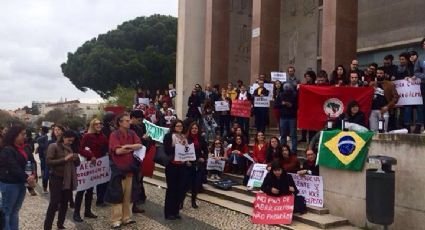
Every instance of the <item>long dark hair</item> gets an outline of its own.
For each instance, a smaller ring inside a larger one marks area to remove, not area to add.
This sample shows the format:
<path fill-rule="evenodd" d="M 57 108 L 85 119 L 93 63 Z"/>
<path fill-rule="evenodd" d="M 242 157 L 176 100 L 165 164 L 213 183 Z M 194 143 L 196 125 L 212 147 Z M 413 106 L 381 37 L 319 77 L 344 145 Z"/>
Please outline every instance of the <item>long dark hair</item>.
<path fill-rule="evenodd" d="M 266 151 L 266 161 L 268 162 L 272 162 L 274 154 L 275 152 L 280 160 L 284 160 L 283 159 L 281 152 L 281 145 L 278 138 L 274 136 L 270 138 L 269 144 Z M 276 140 L 278 144 L 276 148 L 277 149 L 273 149 L 271 142 L 274 138 Z"/>
<path fill-rule="evenodd" d="M 2 141 L 2 145 L 1 148 L 8 146 L 14 147 L 15 140 L 22 131 L 26 130 L 25 126 L 21 125 L 14 125 L 10 127 L 4 136 Z"/>
<path fill-rule="evenodd" d="M 175 120 L 171 123 L 169 131 L 172 135 L 175 131 L 175 128 L 178 123 L 181 123 L 183 126 L 184 128 L 184 124 L 182 120 L 176 119 L 178 120 Z"/>
<path fill-rule="evenodd" d="M 198 130 L 198 134 L 197 135 L 199 138 L 200 134 L 200 130 L 201 132 L 199 124 L 196 122 L 192 122 L 188 127 L 187 131 L 186 132 L 186 136 L 188 137 L 192 135 L 191 132 L 191 128 L 192 130 L 193 126 L 197 126 Z"/>

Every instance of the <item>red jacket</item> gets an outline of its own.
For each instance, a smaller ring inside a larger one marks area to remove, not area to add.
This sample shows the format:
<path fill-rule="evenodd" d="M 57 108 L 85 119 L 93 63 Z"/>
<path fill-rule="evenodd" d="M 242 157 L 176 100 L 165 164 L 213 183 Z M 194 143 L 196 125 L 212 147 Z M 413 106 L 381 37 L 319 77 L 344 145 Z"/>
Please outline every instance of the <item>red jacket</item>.
<path fill-rule="evenodd" d="M 105 156 L 108 150 L 108 141 L 105 135 L 101 133 L 97 134 L 98 133 L 85 133 L 81 140 L 80 145 L 80 152 L 79 150 L 80 155 L 84 156 L 85 157 L 89 160 L 93 157 L 98 158 Z"/>
<path fill-rule="evenodd" d="M 290 155 L 288 159 L 284 159 L 282 162 L 282 166 L 286 172 L 291 173 L 295 173 L 300 169 L 300 165 L 299 161 L 297 157 L 297 155 Z"/>
<path fill-rule="evenodd" d="M 253 154 L 253 158 L 255 162 L 263 164 L 266 162 L 266 156 L 267 146 L 266 142 L 260 150 L 259 146 L 256 144 L 254 145 Z"/>

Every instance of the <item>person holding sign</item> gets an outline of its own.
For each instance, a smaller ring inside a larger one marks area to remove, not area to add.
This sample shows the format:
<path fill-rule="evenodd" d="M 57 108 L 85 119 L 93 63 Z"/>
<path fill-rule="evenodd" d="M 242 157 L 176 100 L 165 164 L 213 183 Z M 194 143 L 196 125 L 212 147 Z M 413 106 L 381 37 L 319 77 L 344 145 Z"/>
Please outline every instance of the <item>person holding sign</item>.
<path fill-rule="evenodd" d="M 250 101 L 252 104 L 253 99 L 252 96 L 247 90 L 246 86 L 242 85 L 240 87 L 240 92 L 237 94 L 236 99 L 236 100 L 241 101 Z M 236 117 L 237 119 L 237 121 L 242 128 L 243 132 L 248 136 L 249 136 L 249 117 Z M 252 105 L 251 106 L 252 108 Z"/>
<path fill-rule="evenodd" d="M 172 220 L 181 219 L 181 216 L 179 214 L 179 207 L 186 192 L 185 187 L 186 183 L 185 182 L 185 165 L 189 162 L 175 161 L 176 151 L 176 145 L 181 145 L 186 146 L 188 142 L 186 137 L 183 133 L 183 122 L 180 120 L 175 120 L 170 127 L 169 133 L 166 134 L 163 141 L 165 154 L 170 157 L 171 160 L 169 164 L 166 165 L 165 170 L 166 181 L 167 187 L 165 199 L 164 211 L 165 219 Z"/>
<path fill-rule="evenodd" d="M 111 216 L 112 228 L 119 228 L 123 225 L 132 224 L 136 222 L 132 218 L 132 203 L 137 201 L 137 186 L 132 185 L 138 183 L 138 174 L 139 170 L 138 163 L 133 156 L 134 151 L 142 148 L 141 141 L 135 132 L 130 129 L 130 116 L 127 114 L 122 114 L 117 116 L 116 121 L 117 130 L 111 133 L 109 140 L 109 152 L 112 160 L 111 169 L 111 179 L 108 186 L 105 201 L 106 201 L 112 204 L 111 211 Z"/>
<path fill-rule="evenodd" d="M 300 196 L 296 196 L 299 192 L 291 175 L 287 174 L 283 169 L 278 161 L 272 163 L 271 167 L 271 171 L 267 174 L 263 182 L 260 190 L 270 196 L 274 196 L 277 197 L 287 195 L 295 195 L 294 209 L 294 213 L 295 212 L 305 213 L 306 209 L 306 203 L 304 197 Z"/>
<path fill-rule="evenodd" d="M 188 172 L 187 180 L 188 184 L 186 192 L 190 187 L 191 193 L 191 202 L 192 208 L 198 208 L 196 201 L 197 195 L 201 189 L 203 181 L 206 175 L 206 160 L 208 156 L 208 144 L 206 140 L 201 136 L 199 130 L 201 129 L 197 123 L 193 123 L 189 126 L 187 136 L 188 140 L 188 144 L 194 144 L 196 156 L 196 161 L 191 161 L 188 165 L 187 174 Z M 183 195 L 182 205 L 184 200 L 185 195 Z"/>
<path fill-rule="evenodd" d="M 269 108 L 263 107 L 254 107 L 255 125 L 257 132 L 262 131 L 260 132 L 265 132 L 266 125 L 268 118 Z M 259 86 L 258 88 L 254 90 L 253 96 L 256 97 L 268 97 L 269 93 L 269 92 L 264 86 L 264 80 L 258 80 L 258 84 Z"/>
<path fill-rule="evenodd" d="M 58 229 L 65 229 L 64 224 L 69 201 L 72 197 L 72 191 L 76 190 L 77 184 L 76 166 L 80 165 L 80 160 L 77 153 L 74 153 L 71 146 L 76 138 L 76 134 L 70 130 L 66 130 L 59 138 L 57 142 L 49 145 L 46 157 L 46 163 L 50 170 L 49 182 L 50 198 L 49 204 L 44 222 L 44 229 L 48 230 L 52 229 L 55 214 L 58 210 L 58 218 L 57 225 Z"/>
<path fill-rule="evenodd" d="M 108 145 L 108 141 L 101 131 L 103 125 L 101 121 L 95 118 L 90 122 L 88 130 L 86 134 L 82 137 L 79 148 L 79 154 L 86 159 L 92 163 L 90 164 L 96 164 L 96 159 L 107 155 Z M 91 205 L 93 198 L 93 187 L 86 190 L 81 191 L 77 192 L 75 199 L 75 205 L 74 209 L 73 220 L 77 222 L 81 222 L 83 221 L 80 215 L 80 210 L 84 193 L 85 195 L 85 211 L 84 216 L 88 218 L 97 218 L 97 216 L 91 212 Z M 100 206 L 104 205 L 104 194 L 106 190 L 107 183 L 96 185 L 97 196 L 97 200 L 96 204 Z"/>
<path fill-rule="evenodd" d="M 209 154 L 209 158 L 211 158 L 215 160 L 227 160 L 227 158 L 225 155 L 225 153 L 222 141 L 218 138 L 216 138 L 213 144 L 210 149 Z M 211 176 L 210 175 L 210 179 L 220 180 L 221 179 L 220 176 L 221 172 L 216 170 L 210 170 L 209 172 Z"/>
<path fill-rule="evenodd" d="M 319 176 L 319 167 L 320 166 L 316 165 L 316 153 L 311 149 L 307 149 L 306 152 L 306 160 L 302 165 L 301 171 L 300 169 L 297 173 L 297 174 L 302 176 L 307 175 Z"/>
<path fill-rule="evenodd" d="M 229 134 L 230 130 L 231 118 L 230 111 L 226 110 L 228 111 L 216 111 L 216 112 L 219 116 L 219 120 L 220 134 L 221 136 L 225 136 Z M 221 91 L 221 96 L 218 101 L 218 102 L 223 101 L 228 103 L 229 107 L 231 107 L 231 99 L 227 96 L 227 92 L 226 89 L 222 88 Z"/>

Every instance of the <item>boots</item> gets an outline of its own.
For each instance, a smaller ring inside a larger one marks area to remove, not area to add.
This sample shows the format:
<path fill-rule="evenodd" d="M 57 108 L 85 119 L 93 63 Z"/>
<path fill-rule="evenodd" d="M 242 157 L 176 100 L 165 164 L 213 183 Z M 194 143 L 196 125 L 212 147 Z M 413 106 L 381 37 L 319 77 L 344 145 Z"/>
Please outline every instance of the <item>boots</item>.
<path fill-rule="evenodd" d="M 191 202 L 192 208 L 197 209 L 198 207 L 198 205 L 196 203 L 196 198 L 192 198 Z"/>

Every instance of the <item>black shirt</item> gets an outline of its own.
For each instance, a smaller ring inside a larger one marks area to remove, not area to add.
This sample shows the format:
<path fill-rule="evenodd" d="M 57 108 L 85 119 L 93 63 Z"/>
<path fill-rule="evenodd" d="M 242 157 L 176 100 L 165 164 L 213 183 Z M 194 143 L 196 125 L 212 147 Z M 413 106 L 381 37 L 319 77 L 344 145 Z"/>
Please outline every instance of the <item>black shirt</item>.
<path fill-rule="evenodd" d="M 378 82 L 376 87 L 375 90 L 372 102 L 372 110 L 380 110 L 380 109 L 388 104 L 387 100 L 384 95 L 384 90 L 381 82 Z"/>

